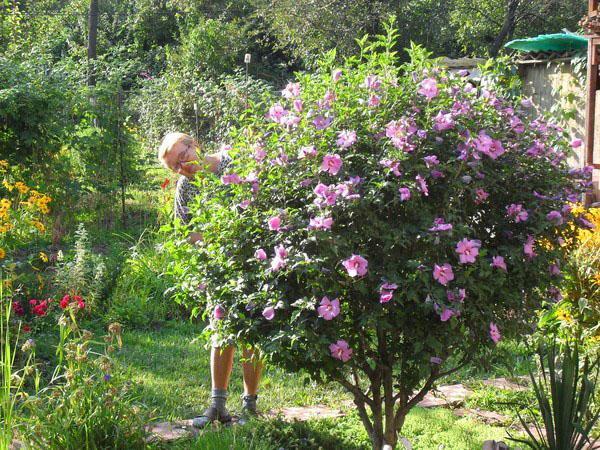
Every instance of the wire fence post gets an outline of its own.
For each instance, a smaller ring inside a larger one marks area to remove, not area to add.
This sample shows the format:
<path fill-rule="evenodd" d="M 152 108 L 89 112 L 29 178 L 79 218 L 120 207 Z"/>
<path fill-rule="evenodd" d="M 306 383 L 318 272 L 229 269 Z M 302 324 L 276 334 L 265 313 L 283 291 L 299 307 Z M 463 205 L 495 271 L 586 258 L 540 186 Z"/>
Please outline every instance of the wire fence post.
<path fill-rule="evenodd" d="M 119 153 L 120 163 L 120 178 L 121 200 L 121 219 L 123 228 L 127 227 L 126 226 L 125 193 L 125 182 L 124 159 L 124 151 L 121 139 L 121 110 L 123 98 L 120 83 L 118 84 L 117 91 L 117 114 L 116 141 L 117 149 Z"/>
<path fill-rule="evenodd" d="M 245 69 L 246 67 L 245 74 L 245 108 L 249 108 L 248 97 L 248 83 L 249 65 L 251 61 L 251 55 L 252 54 L 248 53 L 244 56 Z"/>

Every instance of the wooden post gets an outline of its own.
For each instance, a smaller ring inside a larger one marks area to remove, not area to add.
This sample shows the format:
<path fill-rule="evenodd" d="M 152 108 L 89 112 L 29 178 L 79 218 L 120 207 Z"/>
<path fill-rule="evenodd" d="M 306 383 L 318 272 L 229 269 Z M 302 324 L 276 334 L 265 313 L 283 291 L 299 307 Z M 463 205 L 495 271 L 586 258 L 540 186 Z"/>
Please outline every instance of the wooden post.
<path fill-rule="evenodd" d="M 583 19 L 584 27 L 588 29 L 588 55 L 586 121 L 585 124 L 586 129 L 585 144 L 585 164 L 592 167 L 596 170 L 600 169 L 600 162 L 595 163 L 594 159 L 596 118 L 597 94 L 600 84 L 600 28 L 598 22 L 599 16 L 598 12 L 599 0 L 589 0 L 588 3 L 589 8 L 588 17 Z M 592 192 L 586 195 L 585 204 L 588 205 L 594 202 L 594 189 Z"/>
<path fill-rule="evenodd" d="M 95 67 L 92 67 L 92 61 L 96 59 L 97 55 L 97 40 L 98 18 L 99 13 L 98 0 L 90 0 L 88 19 L 88 45 L 87 49 L 88 69 L 88 85 L 93 87 L 96 83 L 95 74 Z"/>
<path fill-rule="evenodd" d="M 599 81 L 599 69 L 598 52 L 599 38 L 595 37 L 590 37 L 588 47 L 588 70 L 587 91 L 588 101 L 586 107 L 586 145 L 587 163 L 593 163 L 593 158 L 595 134 L 595 125 L 596 95 L 598 89 Z"/>

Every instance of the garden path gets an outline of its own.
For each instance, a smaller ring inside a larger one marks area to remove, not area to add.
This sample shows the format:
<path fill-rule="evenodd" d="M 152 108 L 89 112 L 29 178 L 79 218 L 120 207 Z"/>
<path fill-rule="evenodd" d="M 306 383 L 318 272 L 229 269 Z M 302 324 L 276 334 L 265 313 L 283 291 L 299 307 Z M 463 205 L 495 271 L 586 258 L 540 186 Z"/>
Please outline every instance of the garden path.
<path fill-rule="evenodd" d="M 440 386 L 434 391 L 426 395 L 424 399 L 419 403 L 419 407 L 430 408 L 439 407 L 452 409 L 457 416 L 470 416 L 481 422 L 491 425 L 503 425 L 510 421 L 510 418 L 499 413 L 477 409 L 464 408 L 465 402 L 473 391 L 462 384 Z M 269 411 L 266 415 L 270 417 L 280 417 L 287 421 L 304 421 L 313 419 L 336 418 L 346 415 L 343 409 L 332 408 L 322 405 L 314 405 L 305 407 L 290 407 Z M 191 426 L 191 420 L 180 420 L 171 422 L 162 422 L 149 425 L 147 429 L 150 434 L 149 440 L 168 442 L 197 435 L 200 432 Z M 507 390 L 527 390 L 520 378 L 516 382 L 503 378 L 481 380 L 484 385 Z M 352 408 L 353 404 L 350 400 L 343 404 L 343 408 Z M 232 425 L 237 424 L 235 419 Z"/>

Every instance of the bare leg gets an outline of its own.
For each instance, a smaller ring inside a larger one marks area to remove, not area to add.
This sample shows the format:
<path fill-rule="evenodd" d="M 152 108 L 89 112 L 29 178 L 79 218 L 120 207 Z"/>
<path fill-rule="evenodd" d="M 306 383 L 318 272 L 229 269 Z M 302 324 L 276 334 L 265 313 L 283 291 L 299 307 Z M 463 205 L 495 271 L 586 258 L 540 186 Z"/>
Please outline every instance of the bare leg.
<path fill-rule="evenodd" d="M 211 366 L 212 388 L 215 389 L 227 390 L 233 365 L 233 360 L 235 349 L 233 346 L 223 347 L 224 348 L 217 347 L 213 347 L 211 351 Z"/>
<path fill-rule="evenodd" d="M 230 346 L 221 348 L 213 347 L 211 351 L 211 379 L 212 383 L 211 406 L 201 415 L 193 419 L 192 424 L 194 427 L 203 428 L 214 420 L 219 420 L 222 422 L 228 422 L 232 419 L 226 407 L 226 402 L 228 394 L 227 391 L 233 364 L 233 358 L 235 350 L 234 346 Z"/>
<path fill-rule="evenodd" d="M 243 351 L 243 369 L 244 391 L 244 395 L 256 395 L 257 393 L 263 367 L 262 363 L 257 352 L 252 349 L 245 348 Z"/>

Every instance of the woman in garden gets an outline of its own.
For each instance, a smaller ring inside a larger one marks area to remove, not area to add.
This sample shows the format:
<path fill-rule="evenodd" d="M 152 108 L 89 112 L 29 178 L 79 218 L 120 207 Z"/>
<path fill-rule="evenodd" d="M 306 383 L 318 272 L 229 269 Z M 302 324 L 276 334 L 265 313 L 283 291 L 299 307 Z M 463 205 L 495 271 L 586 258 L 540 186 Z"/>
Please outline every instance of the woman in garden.
<path fill-rule="evenodd" d="M 164 137 L 159 149 L 158 156 L 160 161 L 165 167 L 173 172 L 181 175 L 177 182 L 176 187 L 174 205 L 174 213 L 176 218 L 185 224 L 189 224 L 190 218 L 188 204 L 198 192 L 198 188 L 193 182 L 195 175 L 203 171 L 213 173 L 219 177 L 232 159 L 224 152 L 221 152 L 199 156 L 200 145 L 191 137 L 183 133 L 169 133 Z M 216 420 L 227 424 L 232 418 L 226 407 L 226 401 L 228 394 L 228 386 L 233 364 L 233 360 L 235 348 L 232 344 L 225 347 L 218 347 L 214 343 L 211 352 L 211 378 L 212 386 L 211 405 L 205 410 L 203 414 L 193 419 L 193 426 L 201 428 Z M 244 390 L 242 409 L 242 415 L 247 417 L 256 414 L 257 391 L 262 370 L 262 364 L 251 349 L 245 348 L 243 352 L 243 368 Z M 202 240 L 202 236 L 195 232 L 190 232 L 188 238 L 189 244 L 199 244 Z"/>

